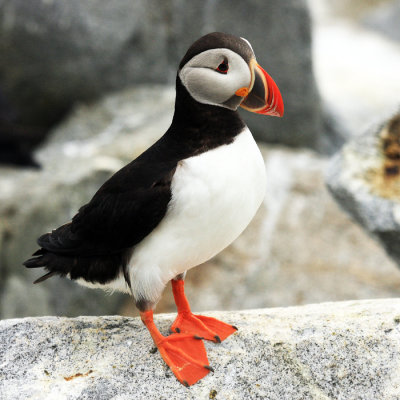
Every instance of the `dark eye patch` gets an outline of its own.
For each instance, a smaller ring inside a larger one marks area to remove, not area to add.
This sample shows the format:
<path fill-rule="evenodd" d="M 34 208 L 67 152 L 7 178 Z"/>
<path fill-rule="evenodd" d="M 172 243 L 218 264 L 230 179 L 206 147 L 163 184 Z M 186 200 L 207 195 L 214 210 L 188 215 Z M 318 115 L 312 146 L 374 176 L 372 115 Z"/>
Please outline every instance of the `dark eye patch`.
<path fill-rule="evenodd" d="M 229 69 L 228 59 L 224 59 L 224 61 L 220 63 L 216 69 L 216 71 L 222 74 L 227 74 L 227 73 Z"/>

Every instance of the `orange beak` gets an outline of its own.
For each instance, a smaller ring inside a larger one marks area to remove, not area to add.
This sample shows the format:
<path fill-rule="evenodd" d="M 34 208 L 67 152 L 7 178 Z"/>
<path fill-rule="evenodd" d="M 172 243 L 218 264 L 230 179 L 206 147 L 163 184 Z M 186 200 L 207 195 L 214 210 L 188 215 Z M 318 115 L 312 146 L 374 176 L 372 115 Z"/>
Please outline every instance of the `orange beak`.
<path fill-rule="evenodd" d="M 244 98 L 241 104 L 241 107 L 251 112 L 267 115 L 282 117 L 284 113 L 284 107 L 283 100 L 278 87 L 274 81 L 266 71 L 257 63 L 254 58 L 250 62 L 251 75 L 252 74 L 250 88 L 241 88 L 236 91 L 236 95 Z"/>

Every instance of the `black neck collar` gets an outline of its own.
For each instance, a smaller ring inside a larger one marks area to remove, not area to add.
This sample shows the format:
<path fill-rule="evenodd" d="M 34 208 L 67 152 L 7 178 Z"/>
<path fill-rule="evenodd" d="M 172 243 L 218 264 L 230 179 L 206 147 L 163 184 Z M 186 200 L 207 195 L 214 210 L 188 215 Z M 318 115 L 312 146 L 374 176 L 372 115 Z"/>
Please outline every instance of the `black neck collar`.
<path fill-rule="evenodd" d="M 175 111 L 171 127 L 167 133 L 199 149 L 199 152 L 206 151 L 224 144 L 228 144 L 232 142 L 237 135 L 244 129 L 245 125 L 238 112 L 226 108 L 200 103 L 194 100 L 182 83 L 178 75 L 176 81 L 176 94 Z"/>

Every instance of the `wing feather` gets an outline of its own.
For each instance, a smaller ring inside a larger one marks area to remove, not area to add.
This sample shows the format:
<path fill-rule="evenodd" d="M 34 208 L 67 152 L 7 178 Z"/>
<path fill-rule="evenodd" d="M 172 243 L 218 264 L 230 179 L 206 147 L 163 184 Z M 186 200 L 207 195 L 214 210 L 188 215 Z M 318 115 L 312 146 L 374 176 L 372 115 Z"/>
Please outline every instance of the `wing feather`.
<path fill-rule="evenodd" d="M 164 165 L 156 167 L 151 171 L 147 171 L 141 163 L 132 162 L 119 171 L 104 184 L 93 197 L 91 201 L 82 207 L 70 222 L 40 237 L 37 242 L 41 247 L 56 254 L 88 256 L 118 253 L 137 244 L 157 226 L 164 216 L 171 198 L 171 183 L 177 163 L 172 163 L 167 169 Z"/>

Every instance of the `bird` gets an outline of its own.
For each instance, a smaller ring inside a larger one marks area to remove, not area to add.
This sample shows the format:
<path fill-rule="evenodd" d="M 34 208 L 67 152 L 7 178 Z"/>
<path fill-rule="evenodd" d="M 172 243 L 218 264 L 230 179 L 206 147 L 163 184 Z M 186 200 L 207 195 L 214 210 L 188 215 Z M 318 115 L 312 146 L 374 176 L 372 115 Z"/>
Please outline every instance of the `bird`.
<path fill-rule="evenodd" d="M 183 57 L 177 70 L 175 108 L 171 124 L 163 136 L 144 152 L 117 172 L 99 188 L 90 201 L 81 207 L 71 221 L 39 237 L 37 242 L 40 247 L 24 264 L 28 268 L 44 267 L 46 273 L 33 283 L 39 283 L 55 275 L 68 278 L 88 287 L 116 290 L 132 295 L 142 321 L 149 332 L 161 356 L 180 382 L 186 386 L 192 385 L 214 370 L 209 364 L 203 340 L 219 343 L 235 332 L 236 327 L 213 318 L 192 313 L 184 291 L 184 279 L 187 271 L 207 261 L 232 243 L 248 225 L 263 201 L 266 189 L 266 174 L 264 161 L 253 136 L 238 112 L 239 106 L 249 111 L 264 115 L 282 117 L 284 112 L 283 100 L 278 87 L 269 74 L 258 64 L 252 47 L 248 40 L 226 33 L 214 32 L 205 35 L 194 42 Z M 170 280 L 177 309 L 177 316 L 171 327 L 172 334 L 165 336 L 160 333 L 154 321 L 153 310 Z"/>

